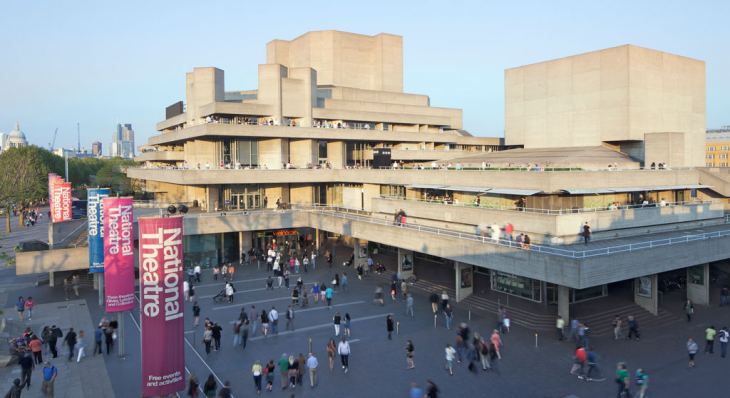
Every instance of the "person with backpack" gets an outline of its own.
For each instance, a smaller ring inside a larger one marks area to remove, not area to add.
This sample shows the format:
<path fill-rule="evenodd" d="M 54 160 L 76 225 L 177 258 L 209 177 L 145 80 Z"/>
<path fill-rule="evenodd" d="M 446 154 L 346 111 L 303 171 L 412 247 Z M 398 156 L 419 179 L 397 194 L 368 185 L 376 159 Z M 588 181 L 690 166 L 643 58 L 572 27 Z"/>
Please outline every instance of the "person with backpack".
<path fill-rule="evenodd" d="M 649 376 L 642 368 L 638 368 L 635 373 L 635 383 L 639 389 L 638 394 L 638 398 L 644 398 L 648 389 Z"/>
<path fill-rule="evenodd" d="M 623 396 L 630 397 L 629 382 L 629 373 L 625 363 L 619 362 L 617 365 L 616 378 L 615 380 L 617 384 L 618 388 L 618 396 L 619 398 Z"/>

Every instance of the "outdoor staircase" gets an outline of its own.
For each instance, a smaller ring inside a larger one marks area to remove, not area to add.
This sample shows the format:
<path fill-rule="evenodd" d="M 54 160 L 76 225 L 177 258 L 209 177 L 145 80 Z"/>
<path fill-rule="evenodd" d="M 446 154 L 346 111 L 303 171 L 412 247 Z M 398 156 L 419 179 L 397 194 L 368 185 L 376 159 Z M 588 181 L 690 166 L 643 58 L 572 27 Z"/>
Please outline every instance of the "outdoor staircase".
<path fill-rule="evenodd" d="M 626 323 L 627 318 L 630 314 L 638 321 L 640 334 L 643 330 L 665 328 L 675 326 L 683 321 L 675 314 L 664 309 L 660 308 L 657 316 L 637 305 L 632 303 L 627 304 L 610 310 L 584 315 L 576 314 L 576 318 L 585 323 L 590 327 L 592 335 L 597 336 L 613 335 L 613 329 L 612 322 L 617 314 L 622 318 L 624 325 L 623 335 L 626 336 L 628 329 Z"/>

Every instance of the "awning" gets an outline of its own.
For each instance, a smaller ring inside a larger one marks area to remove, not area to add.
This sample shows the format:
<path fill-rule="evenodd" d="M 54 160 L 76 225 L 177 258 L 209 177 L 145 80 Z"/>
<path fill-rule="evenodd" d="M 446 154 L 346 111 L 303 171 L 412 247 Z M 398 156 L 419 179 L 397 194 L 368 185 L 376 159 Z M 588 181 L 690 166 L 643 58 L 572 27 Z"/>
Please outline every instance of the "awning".
<path fill-rule="evenodd" d="M 560 190 L 566 192 L 572 195 L 576 195 L 597 194 L 602 194 L 612 193 L 616 192 L 610 189 L 601 189 L 603 188 L 595 189 L 590 189 L 572 188 L 568 188 L 570 189 L 566 189 Z"/>
<path fill-rule="evenodd" d="M 530 196 L 542 192 L 541 190 L 529 189 L 521 189 L 499 188 L 491 188 L 485 193 L 490 194 L 502 194 L 506 195 L 525 196 Z"/>
<path fill-rule="evenodd" d="M 424 189 L 444 189 L 444 185 L 424 184 L 412 184 L 410 185 L 406 185 L 407 188 Z"/>
<path fill-rule="evenodd" d="M 482 187 L 464 186 L 445 186 L 440 189 L 451 191 L 467 192 L 471 192 L 482 193 L 487 191 L 491 188 Z"/>

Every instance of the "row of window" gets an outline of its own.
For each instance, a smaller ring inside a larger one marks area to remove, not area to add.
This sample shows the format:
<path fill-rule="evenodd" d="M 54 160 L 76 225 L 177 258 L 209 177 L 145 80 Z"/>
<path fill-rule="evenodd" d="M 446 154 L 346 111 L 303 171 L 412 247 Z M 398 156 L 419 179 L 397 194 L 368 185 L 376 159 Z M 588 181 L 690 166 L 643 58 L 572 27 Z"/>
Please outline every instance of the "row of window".
<path fill-rule="evenodd" d="M 726 153 L 720 153 L 722 154 L 718 154 L 717 157 L 719 159 L 726 159 L 728 158 L 728 154 Z M 707 154 L 706 157 L 708 159 L 713 159 L 715 158 L 715 154 Z"/>
<path fill-rule="evenodd" d="M 713 146 L 711 146 L 706 149 L 709 151 L 715 151 L 716 149 L 722 151 L 726 151 L 730 150 L 730 146 L 721 146 L 717 147 Z"/>
<path fill-rule="evenodd" d="M 709 162 L 710 163 L 706 163 L 706 167 L 728 167 L 728 163 L 724 162 L 719 163 L 718 165 L 714 165 L 713 163 Z"/>

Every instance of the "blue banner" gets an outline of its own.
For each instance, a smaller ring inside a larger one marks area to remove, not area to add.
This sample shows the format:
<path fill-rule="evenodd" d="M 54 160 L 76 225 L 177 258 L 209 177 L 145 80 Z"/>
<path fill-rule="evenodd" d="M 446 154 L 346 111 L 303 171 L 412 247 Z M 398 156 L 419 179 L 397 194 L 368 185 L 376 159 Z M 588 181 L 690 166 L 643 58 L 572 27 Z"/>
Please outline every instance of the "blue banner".
<path fill-rule="evenodd" d="M 87 209 L 88 231 L 89 257 L 89 272 L 94 273 L 104 273 L 104 249 L 103 240 L 104 236 L 103 225 L 103 213 L 102 199 L 110 195 L 110 188 L 87 188 Z"/>

